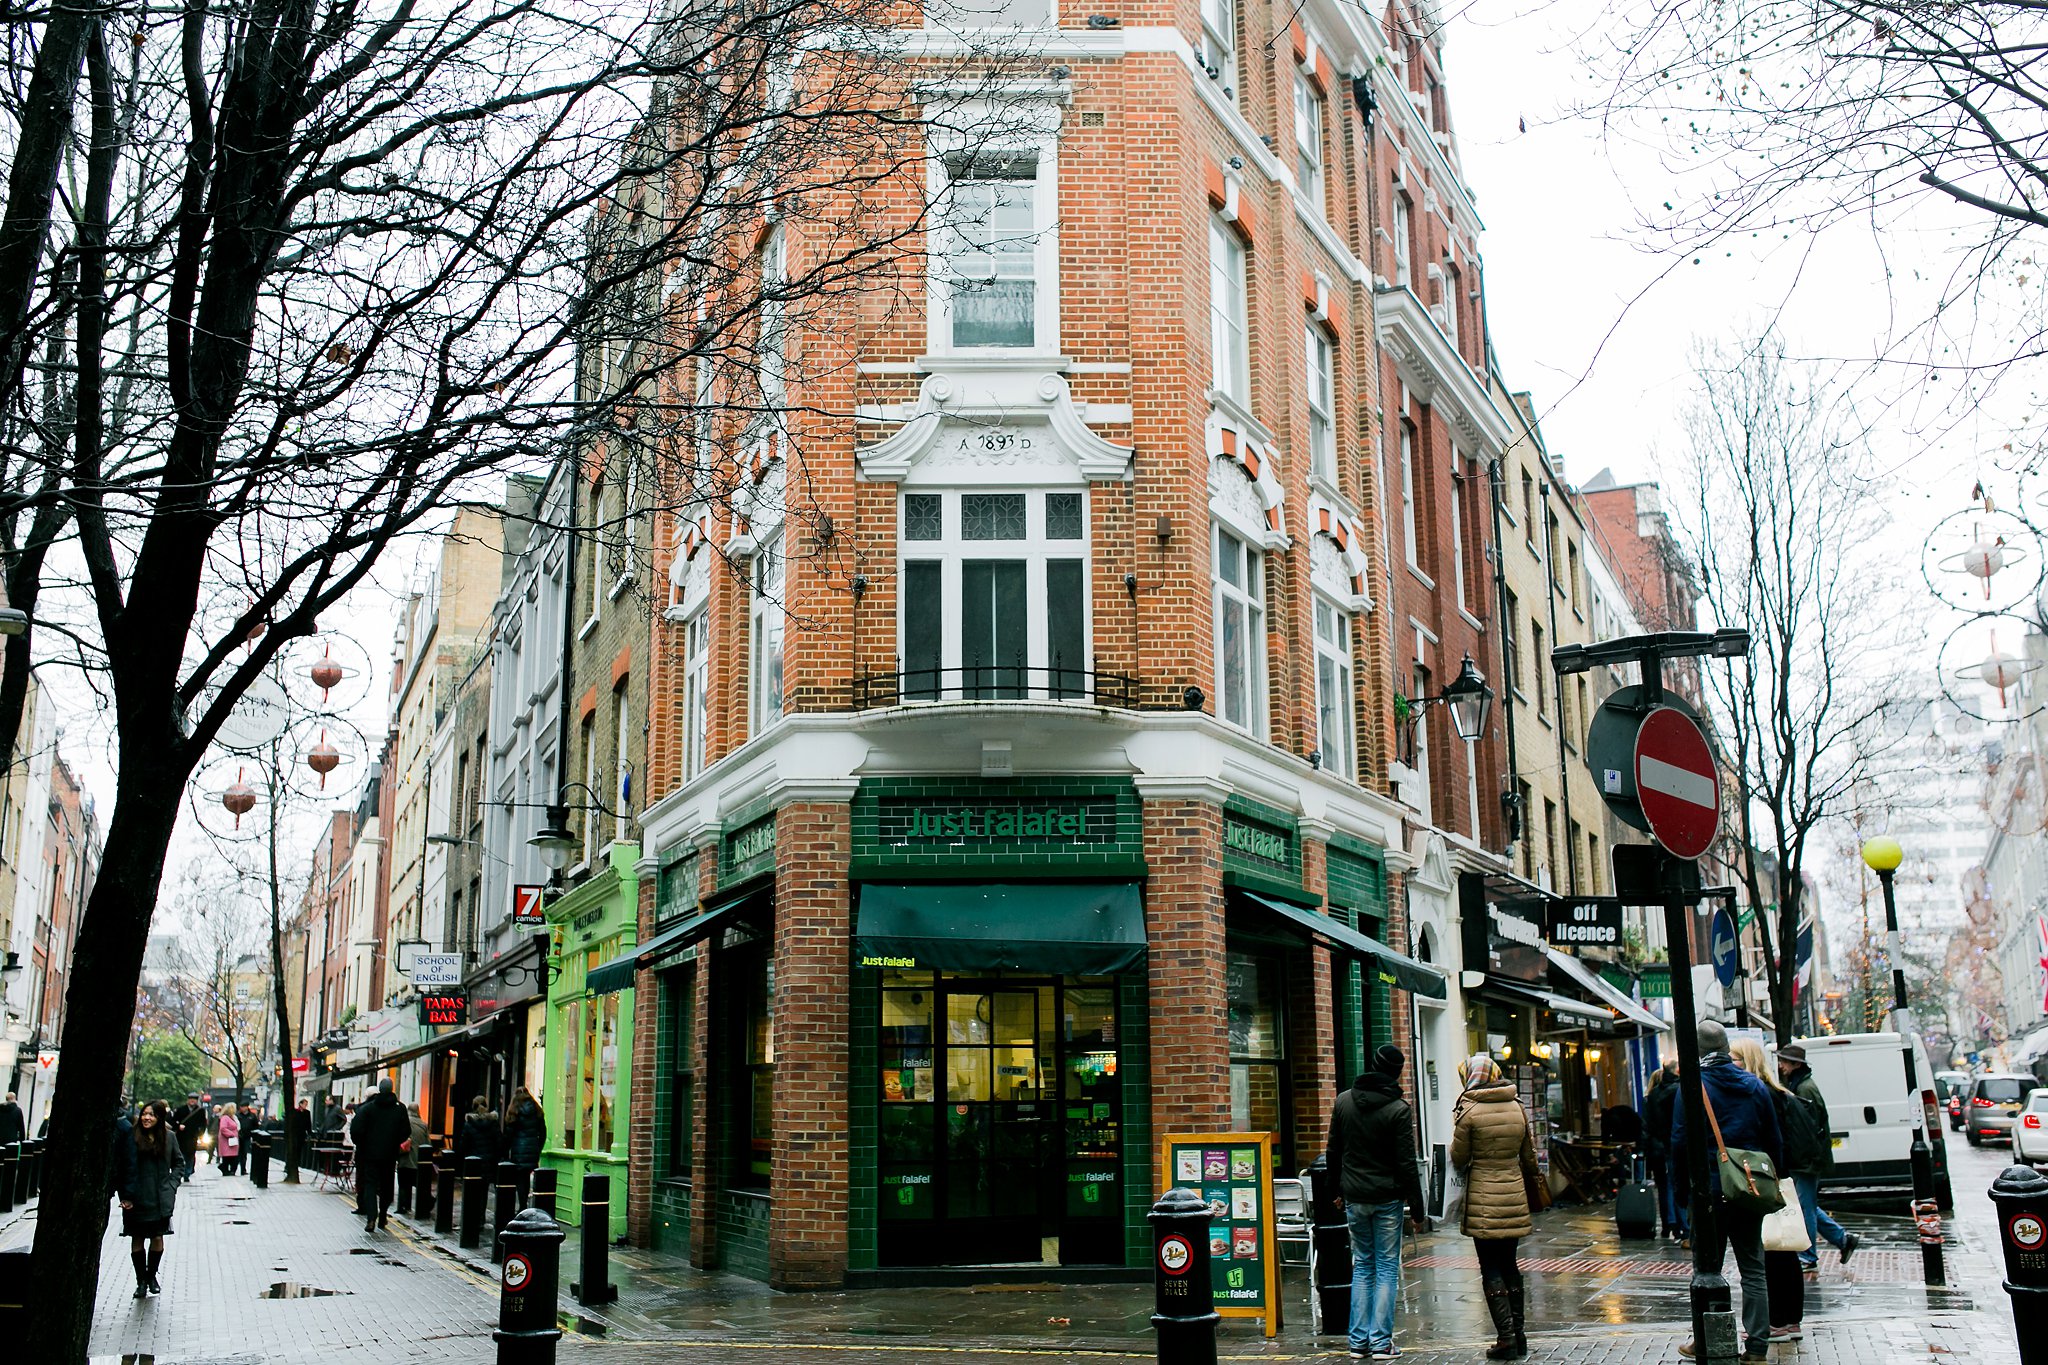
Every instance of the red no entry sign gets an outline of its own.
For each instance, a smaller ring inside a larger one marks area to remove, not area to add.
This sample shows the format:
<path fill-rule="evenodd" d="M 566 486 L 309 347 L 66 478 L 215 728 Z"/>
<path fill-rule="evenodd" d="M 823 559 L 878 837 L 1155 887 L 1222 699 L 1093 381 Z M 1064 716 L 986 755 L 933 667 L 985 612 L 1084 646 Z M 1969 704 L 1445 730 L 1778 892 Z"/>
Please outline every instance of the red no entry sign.
<path fill-rule="evenodd" d="M 1699 727 L 1684 713 L 1669 707 L 1657 707 L 1644 718 L 1637 734 L 1633 753 L 1638 801 L 1658 843 L 1677 858 L 1697 859 L 1707 851 L 1717 835 L 1720 821 L 1718 775 L 1713 756 Z"/>

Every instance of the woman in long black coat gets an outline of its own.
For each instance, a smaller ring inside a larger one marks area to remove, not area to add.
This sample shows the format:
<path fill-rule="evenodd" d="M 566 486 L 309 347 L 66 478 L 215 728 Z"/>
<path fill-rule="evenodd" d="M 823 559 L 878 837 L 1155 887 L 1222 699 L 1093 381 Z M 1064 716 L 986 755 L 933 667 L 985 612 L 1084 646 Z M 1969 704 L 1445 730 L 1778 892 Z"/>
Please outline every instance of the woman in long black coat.
<path fill-rule="evenodd" d="M 117 1147 L 117 1187 L 122 1217 L 122 1234 L 131 1239 L 131 1256 L 137 1279 L 136 1298 L 161 1294 L 158 1272 L 164 1253 L 164 1237 L 172 1233 L 171 1221 L 183 1160 L 166 1103 L 158 1099 L 142 1106 L 132 1131 Z"/>

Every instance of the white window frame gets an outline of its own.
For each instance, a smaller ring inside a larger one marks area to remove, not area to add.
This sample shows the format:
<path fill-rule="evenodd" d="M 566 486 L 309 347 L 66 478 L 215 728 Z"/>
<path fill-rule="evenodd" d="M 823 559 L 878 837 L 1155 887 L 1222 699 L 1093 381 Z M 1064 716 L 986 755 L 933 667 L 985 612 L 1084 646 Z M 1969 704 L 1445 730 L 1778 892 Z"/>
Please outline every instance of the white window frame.
<path fill-rule="evenodd" d="M 1348 780 L 1356 780 L 1355 737 L 1356 682 L 1353 650 L 1354 628 L 1351 613 L 1320 591 L 1313 598 L 1318 747 L 1323 769 L 1341 774 Z M 1334 700 L 1325 694 L 1327 664 L 1339 694 Z M 1331 714 L 1337 731 L 1334 735 L 1324 728 L 1324 714 Z M 1326 635 L 1326 621 L 1335 629 Z"/>
<path fill-rule="evenodd" d="M 1048 0 L 1037 0 L 1043 6 L 1044 14 L 1034 19 L 1028 16 L 1021 21 L 1011 17 L 1008 11 L 1016 7 L 1014 0 L 998 9 L 993 4 L 980 7 L 959 3 L 941 3 L 937 0 L 928 0 L 924 8 L 926 31 L 951 32 L 958 30 L 996 30 L 1031 31 L 1043 29 L 1052 23 L 1053 10 Z"/>
<path fill-rule="evenodd" d="M 953 341 L 954 288 L 944 238 L 953 177 L 944 146 L 934 146 L 930 164 L 928 190 L 931 197 L 934 246 L 928 253 L 928 351 L 935 355 L 1011 356 L 1050 355 L 1058 352 L 1060 331 L 1059 296 L 1059 222 L 1056 108 L 1048 115 L 1034 113 L 1020 120 L 1014 108 L 1006 106 L 991 112 L 993 126 L 1009 129 L 1023 123 L 1016 136 L 1002 138 L 1000 146 L 964 148 L 959 151 L 993 159 L 1008 153 L 1033 155 L 1036 159 L 1034 176 L 1012 182 L 1033 186 L 1033 338 L 1028 346 L 956 346 Z"/>
<path fill-rule="evenodd" d="M 1326 101 L 1305 73 L 1297 70 L 1294 85 L 1294 126 L 1296 146 L 1296 185 L 1309 199 L 1319 214 L 1326 214 L 1326 173 L 1324 157 L 1324 133 L 1326 122 Z"/>
<path fill-rule="evenodd" d="M 582 830 L 582 862 L 587 866 L 595 862 L 601 812 L 596 808 L 598 771 L 597 752 L 597 720 L 594 710 L 579 727 L 584 740 L 585 758 L 583 781 L 586 802 Z"/>
<path fill-rule="evenodd" d="M 1417 428 L 1403 419 L 1399 424 L 1399 461 L 1400 495 L 1405 556 L 1407 564 L 1418 573 L 1422 572 L 1416 510 L 1414 469 Z"/>
<path fill-rule="evenodd" d="M 628 841 L 631 833 L 630 798 L 627 789 L 630 770 L 630 720 L 632 713 L 630 702 L 631 683 L 628 677 L 620 679 L 613 689 L 615 720 L 614 780 L 612 795 L 617 804 L 613 838 L 618 842 Z"/>
<path fill-rule="evenodd" d="M 1257 539 L 1244 536 L 1233 527 L 1215 523 L 1211 538 L 1215 669 L 1214 714 L 1226 724 L 1263 739 L 1267 725 L 1266 673 L 1267 669 L 1264 615 L 1264 549 Z M 1230 700 L 1227 685 L 1224 621 L 1226 604 L 1236 604 L 1244 610 L 1246 622 L 1244 658 L 1246 686 L 1246 713 L 1242 722 L 1229 718 Z M 1245 569 L 1243 585 L 1226 583 L 1222 570 L 1227 540 L 1242 550 Z"/>
<path fill-rule="evenodd" d="M 683 708 L 684 742 L 684 778 L 688 782 L 704 770 L 707 739 L 709 660 L 709 603 L 699 605 L 683 622 L 684 654 L 684 685 Z"/>
<path fill-rule="evenodd" d="M 1451 465 L 1450 496 L 1449 505 L 1452 567 L 1456 606 L 1461 610 L 1470 613 L 1471 605 L 1467 598 L 1466 568 L 1463 542 L 1464 530 L 1464 479 L 1461 473 L 1461 459 L 1454 447 Z"/>
<path fill-rule="evenodd" d="M 1091 504 L 1087 486 L 1079 484 L 951 487 L 906 484 L 900 495 L 941 497 L 941 537 L 913 541 L 900 537 L 907 520 L 899 507 L 899 564 L 938 562 L 941 566 L 941 643 L 937 700 L 957 700 L 965 694 L 963 618 L 963 564 L 969 559 L 1025 562 L 1027 600 L 1042 607 L 1049 598 L 1048 565 L 1053 560 L 1079 560 L 1081 567 L 1082 659 L 1060 661 L 1061 671 L 1086 675 L 1093 657 Z M 1022 540 L 966 539 L 962 534 L 961 497 L 971 494 L 1025 495 L 1025 536 Z M 1038 608 L 1027 615 L 1025 697 L 1036 700 L 1052 699 L 1050 621 L 1048 612 Z M 1082 538 L 1054 540 L 1047 535 L 1046 495 L 1071 493 L 1081 497 Z M 900 593 L 897 625 L 899 642 L 908 638 Z M 1092 692 L 1092 679 L 1080 684 L 1084 697 Z"/>
<path fill-rule="evenodd" d="M 1311 472 L 1334 486 L 1337 482 L 1335 410 L 1335 343 L 1319 325 L 1310 322 L 1305 329 L 1308 395 L 1308 442 Z"/>
<path fill-rule="evenodd" d="M 1443 259 L 1441 276 L 1444 293 L 1443 325 L 1446 338 L 1455 352 L 1459 349 L 1459 317 L 1461 284 L 1459 274 L 1450 255 L 1446 253 Z"/>
<path fill-rule="evenodd" d="M 1392 237 L 1395 272 L 1394 284 L 1398 287 L 1412 287 L 1412 205 L 1407 195 L 1397 189 L 1393 197 Z"/>
<path fill-rule="evenodd" d="M 1247 247 L 1231 226 L 1212 215 L 1209 226 L 1210 246 L 1210 330 L 1213 388 L 1245 409 L 1250 407 Z"/>
<path fill-rule="evenodd" d="M 764 733 L 782 720 L 786 698 L 782 680 L 786 617 L 783 599 L 787 584 L 783 526 L 778 525 L 760 537 L 749 568 L 750 738 Z"/>
<path fill-rule="evenodd" d="M 1203 0 L 1200 7 L 1201 35 L 1198 59 L 1222 87 L 1226 98 L 1236 104 L 1240 85 L 1236 30 L 1236 0 Z"/>
<path fill-rule="evenodd" d="M 756 360 L 758 380 L 765 419 L 778 423 L 787 397 L 787 358 L 788 310 L 786 301 L 772 296 L 787 282 L 786 238 L 781 225 L 777 224 L 770 229 L 760 249 L 758 266 L 761 290 L 757 320 L 758 331 Z"/>

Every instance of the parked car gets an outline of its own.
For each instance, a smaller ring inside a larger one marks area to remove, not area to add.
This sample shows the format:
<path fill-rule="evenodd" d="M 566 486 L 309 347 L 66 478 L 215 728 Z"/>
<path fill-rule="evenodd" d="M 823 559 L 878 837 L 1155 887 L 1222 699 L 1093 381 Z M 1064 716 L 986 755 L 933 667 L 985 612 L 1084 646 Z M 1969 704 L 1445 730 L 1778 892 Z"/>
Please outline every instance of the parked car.
<path fill-rule="evenodd" d="M 1968 1071 L 1942 1071 L 1935 1074 L 1937 1097 L 1949 1120 L 1949 1126 L 1952 1131 L 1962 1131 L 1962 1104 L 1973 1078 Z"/>
<path fill-rule="evenodd" d="M 2025 1107 L 2018 1116 L 2018 1123 L 2013 1130 L 2014 1158 L 2017 1163 L 2036 1165 L 2048 1164 L 2048 1087 L 2037 1087 L 2029 1095 Z"/>
<path fill-rule="evenodd" d="M 2029 1096 L 2040 1087 L 2033 1075 L 2014 1073 L 1981 1075 L 1972 1086 L 1966 1111 L 1965 1135 L 1971 1146 L 1980 1146 L 1987 1140 L 2011 1140 L 2021 1111 Z"/>
<path fill-rule="evenodd" d="M 1952 1208 L 1951 1186 L 1933 1069 L 1923 1046 L 1914 1038 L 1915 1072 L 1923 1087 L 1918 1095 L 1909 1095 L 1905 1087 L 1901 1036 L 1895 1032 L 1832 1035 L 1800 1039 L 1830 1112 L 1834 1169 L 1822 1184 L 1823 1190 L 1910 1194 L 1912 1187 L 1910 1151 L 1914 1127 L 1923 1125 L 1932 1151 L 1937 1199 L 1943 1211 Z"/>

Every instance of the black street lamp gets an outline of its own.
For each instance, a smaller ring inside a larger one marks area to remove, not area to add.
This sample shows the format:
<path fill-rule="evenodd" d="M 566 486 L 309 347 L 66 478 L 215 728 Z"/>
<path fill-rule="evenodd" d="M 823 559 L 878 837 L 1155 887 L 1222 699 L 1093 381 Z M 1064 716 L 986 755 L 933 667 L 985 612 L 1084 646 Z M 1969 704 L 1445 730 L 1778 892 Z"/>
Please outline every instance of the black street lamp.
<path fill-rule="evenodd" d="M 1938 1203 L 1935 1199 L 1931 1149 L 1925 1131 L 1926 1109 L 1919 1086 L 1912 1037 L 1908 1031 L 1907 996 L 1894 891 L 1894 874 L 1904 858 L 1900 842 L 1888 836 L 1867 840 L 1860 851 L 1864 862 L 1879 878 L 1885 910 L 1888 952 L 1892 966 L 1894 1026 L 1900 1033 L 1906 1086 L 1913 1117 L 1913 1134 L 1910 1155 L 1916 1222 L 1924 1229 L 1920 1238 L 1924 1283 L 1934 1287 L 1945 1283 Z"/>
<path fill-rule="evenodd" d="M 1467 654 L 1463 659 L 1459 673 L 1437 696 L 1416 699 L 1416 708 L 1441 703 L 1449 709 L 1453 728 L 1460 739 L 1469 742 L 1475 741 L 1483 734 L 1493 691 Z"/>

